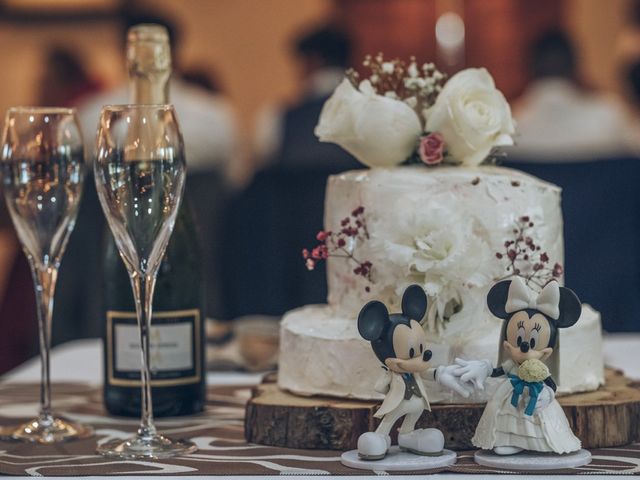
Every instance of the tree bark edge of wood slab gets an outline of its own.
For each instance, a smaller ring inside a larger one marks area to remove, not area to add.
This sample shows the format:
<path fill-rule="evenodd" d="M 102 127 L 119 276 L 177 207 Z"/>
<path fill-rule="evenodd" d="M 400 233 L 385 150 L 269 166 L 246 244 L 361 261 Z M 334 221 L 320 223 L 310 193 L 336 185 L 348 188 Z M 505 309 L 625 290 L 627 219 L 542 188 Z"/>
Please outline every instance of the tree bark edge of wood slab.
<path fill-rule="evenodd" d="M 245 436 L 248 442 L 272 446 L 307 449 L 348 450 L 355 448 L 360 434 L 375 428 L 377 421 L 373 416 L 380 402 L 321 397 L 301 397 L 279 389 L 272 376 L 253 389 L 252 397 L 246 405 Z M 640 440 L 640 384 L 625 377 L 622 372 L 607 369 L 605 385 L 596 391 L 558 397 L 572 428 L 587 449 L 621 446 Z M 438 427 L 444 434 L 447 448 L 458 450 L 474 449 L 470 441 L 484 408 L 484 404 L 432 404 L 432 413 L 425 412 L 418 423 L 417 428 Z M 395 442 L 397 433 L 394 429 L 391 439 Z"/>

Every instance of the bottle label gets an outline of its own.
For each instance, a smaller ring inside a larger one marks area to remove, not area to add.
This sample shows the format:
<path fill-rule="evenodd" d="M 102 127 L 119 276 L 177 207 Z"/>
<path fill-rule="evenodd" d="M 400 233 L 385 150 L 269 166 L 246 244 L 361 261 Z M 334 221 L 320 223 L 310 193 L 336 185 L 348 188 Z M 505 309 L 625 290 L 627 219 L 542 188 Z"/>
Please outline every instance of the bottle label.
<path fill-rule="evenodd" d="M 151 382 L 152 386 L 171 386 L 198 383 L 202 375 L 200 361 L 200 311 L 196 309 L 190 310 L 158 312 L 153 314 L 150 331 L 150 352 Z M 139 329 L 135 312 L 107 311 L 107 366 L 109 384 L 117 386 L 140 386 L 141 353 Z"/>

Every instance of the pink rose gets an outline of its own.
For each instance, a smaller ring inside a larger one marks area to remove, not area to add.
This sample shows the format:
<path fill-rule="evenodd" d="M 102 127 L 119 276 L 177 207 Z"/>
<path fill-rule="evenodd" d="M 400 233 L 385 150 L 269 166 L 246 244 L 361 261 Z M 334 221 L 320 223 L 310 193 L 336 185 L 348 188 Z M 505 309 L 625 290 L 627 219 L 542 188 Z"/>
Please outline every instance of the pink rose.
<path fill-rule="evenodd" d="M 429 166 L 433 166 L 442 162 L 444 149 L 444 138 L 439 132 L 434 132 L 422 137 L 421 136 L 419 148 L 419 156 L 424 163 Z"/>

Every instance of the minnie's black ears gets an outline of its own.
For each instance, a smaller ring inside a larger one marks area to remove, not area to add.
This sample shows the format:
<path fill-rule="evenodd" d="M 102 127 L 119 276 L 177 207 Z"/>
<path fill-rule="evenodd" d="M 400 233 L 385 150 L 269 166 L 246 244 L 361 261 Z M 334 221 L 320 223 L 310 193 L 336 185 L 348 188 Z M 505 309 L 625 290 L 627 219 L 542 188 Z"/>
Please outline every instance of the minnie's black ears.
<path fill-rule="evenodd" d="M 411 285 L 404 292 L 402 300 L 402 311 L 403 315 L 411 319 L 421 322 L 426 312 L 428 301 L 424 289 L 418 285 Z"/>
<path fill-rule="evenodd" d="M 578 320 L 581 314 L 582 305 L 576 294 L 571 290 L 565 287 L 559 287 L 560 298 L 558 306 L 559 315 L 558 319 L 550 319 L 557 328 L 566 328 L 575 324 Z M 487 305 L 492 314 L 499 318 L 504 319 L 508 318 L 510 314 L 505 311 L 506 305 L 512 280 L 504 280 L 494 285 L 490 290 L 487 296 Z"/>
<path fill-rule="evenodd" d="M 575 324 L 581 315 L 582 305 L 578 297 L 571 289 L 564 287 L 560 287 L 559 317 L 555 322 L 557 328 L 566 328 Z"/>
<path fill-rule="evenodd" d="M 505 319 L 510 315 L 505 311 L 511 280 L 505 280 L 495 284 L 490 290 L 487 296 L 487 305 L 492 314 L 498 318 Z"/>
<path fill-rule="evenodd" d="M 358 317 L 358 330 L 360 334 L 365 340 L 372 341 L 379 339 L 382 335 L 386 323 L 389 322 L 389 314 L 385 305 L 378 301 L 369 301 L 361 310 Z"/>

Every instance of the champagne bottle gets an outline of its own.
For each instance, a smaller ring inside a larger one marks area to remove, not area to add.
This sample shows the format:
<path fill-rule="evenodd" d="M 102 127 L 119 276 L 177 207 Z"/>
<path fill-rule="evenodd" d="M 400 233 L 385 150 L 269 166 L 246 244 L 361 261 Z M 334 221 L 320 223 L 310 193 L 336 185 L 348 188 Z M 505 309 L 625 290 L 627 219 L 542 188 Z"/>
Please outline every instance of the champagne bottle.
<path fill-rule="evenodd" d="M 206 386 L 203 301 L 204 288 L 199 245 L 190 209 L 184 197 L 170 241 L 158 273 L 153 302 L 153 314 L 150 335 L 151 380 L 154 413 L 157 417 L 191 414 L 202 411 L 205 402 Z M 129 278 L 114 241 L 108 231 L 104 264 L 103 304 L 106 323 L 104 342 L 104 399 L 107 410 L 114 415 L 139 416 L 141 403 L 140 378 L 141 359 L 134 301 Z M 171 53 L 166 29 L 158 25 L 141 24 L 130 28 L 127 39 L 127 64 L 130 88 L 130 102 L 137 104 L 169 104 L 169 81 L 171 74 Z"/>

